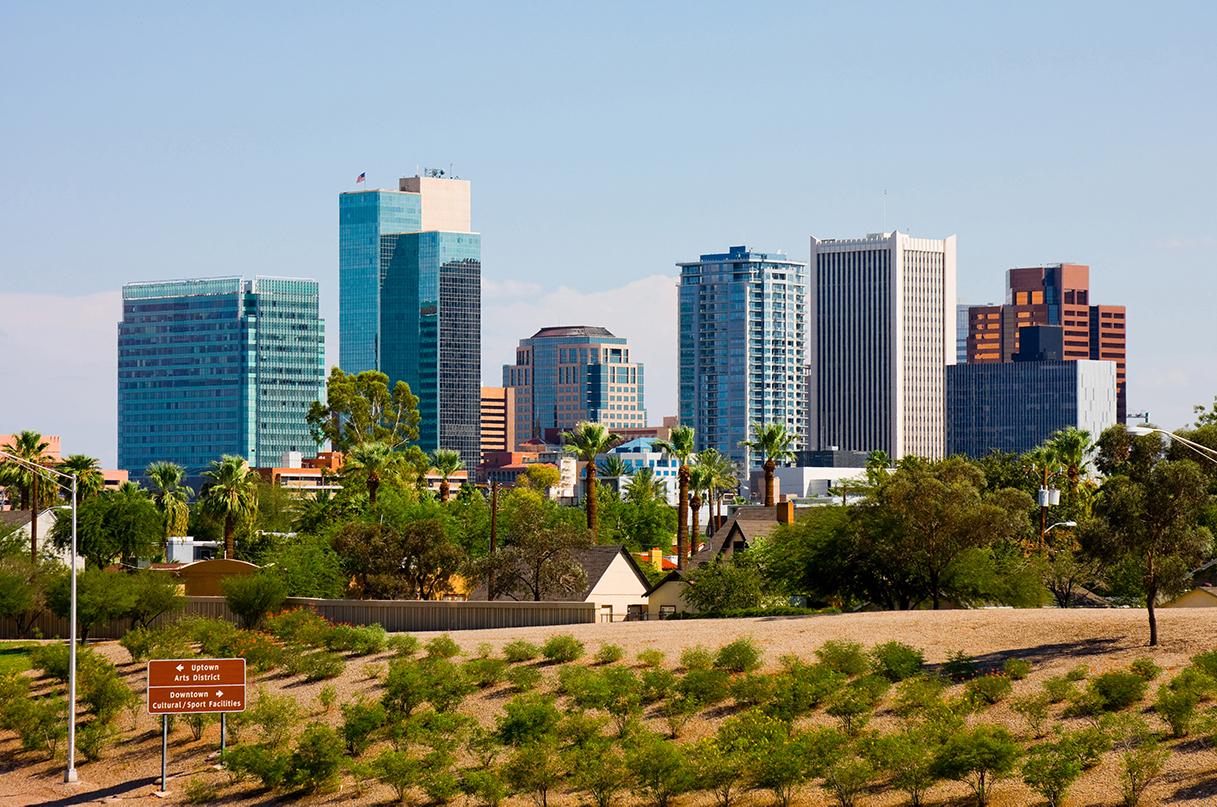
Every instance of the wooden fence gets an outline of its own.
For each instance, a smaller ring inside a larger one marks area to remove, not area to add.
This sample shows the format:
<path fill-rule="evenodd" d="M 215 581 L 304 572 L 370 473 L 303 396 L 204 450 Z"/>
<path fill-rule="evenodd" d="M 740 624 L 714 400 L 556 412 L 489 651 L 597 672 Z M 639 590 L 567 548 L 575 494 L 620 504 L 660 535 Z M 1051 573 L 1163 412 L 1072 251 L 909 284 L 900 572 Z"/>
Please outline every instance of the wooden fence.
<path fill-rule="evenodd" d="M 390 600 L 340 600 L 305 598 L 287 598 L 284 608 L 308 607 L 332 622 L 356 625 L 380 624 L 389 632 L 416 631 L 447 631 L 592 623 L 596 622 L 596 605 L 586 602 L 448 601 Z M 177 613 L 159 618 L 153 624 L 166 624 L 186 616 L 197 616 L 238 621 L 228 608 L 223 597 L 187 596 L 185 607 Z M 43 638 L 66 638 L 69 631 L 68 620 L 44 612 L 33 626 Z M 126 619 L 95 626 L 90 631 L 89 638 L 120 639 L 130 627 Z M 0 618 L 0 639 L 21 638 L 14 620 Z"/>

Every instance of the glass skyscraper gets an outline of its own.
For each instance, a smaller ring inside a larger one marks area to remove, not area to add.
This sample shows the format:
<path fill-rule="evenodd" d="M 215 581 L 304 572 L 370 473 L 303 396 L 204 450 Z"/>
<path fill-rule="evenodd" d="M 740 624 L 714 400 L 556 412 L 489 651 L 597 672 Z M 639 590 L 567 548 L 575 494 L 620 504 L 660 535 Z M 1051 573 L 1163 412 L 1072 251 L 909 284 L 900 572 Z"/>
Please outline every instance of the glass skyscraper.
<path fill-rule="evenodd" d="M 340 194 L 340 366 L 350 374 L 372 369 L 387 373 L 391 384 L 404 380 L 420 400 L 420 447 L 429 452 L 440 446 L 459 451 L 467 467 L 476 467 L 480 461 L 480 309 L 481 235 L 471 232 L 470 187 L 466 180 L 426 176 L 400 179 L 400 190 L 372 190 Z"/>
<path fill-rule="evenodd" d="M 322 397 L 324 381 L 324 322 L 319 318 L 318 285 L 314 280 L 259 277 L 251 280 L 223 278 L 134 283 L 123 286 L 123 318 L 118 327 L 118 465 L 139 479 L 150 462 L 165 460 L 181 464 L 195 481 L 210 462 L 225 454 L 243 455 L 252 466 L 275 466 L 286 451 L 314 452 L 316 448 L 305 419 L 310 404 Z"/>
<path fill-rule="evenodd" d="M 732 246 L 727 253 L 703 254 L 698 261 L 677 264 L 682 269 L 679 290 L 679 421 L 695 428 L 697 451 L 713 448 L 730 457 L 743 472 L 760 466 L 761 461 L 739 443 L 751 437 L 751 423 L 780 423 L 801 439 L 807 430 L 806 337 L 806 264 L 790 260 L 784 254 L 753 252 L 742 246 Z"/>

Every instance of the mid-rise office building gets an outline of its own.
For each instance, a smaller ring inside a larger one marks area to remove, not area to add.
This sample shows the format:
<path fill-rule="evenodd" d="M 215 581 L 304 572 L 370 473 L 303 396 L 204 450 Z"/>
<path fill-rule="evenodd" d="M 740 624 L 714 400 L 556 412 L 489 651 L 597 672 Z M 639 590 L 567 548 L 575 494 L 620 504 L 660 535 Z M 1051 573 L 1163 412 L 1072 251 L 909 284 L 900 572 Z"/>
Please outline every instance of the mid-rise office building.
<path fill-rule="evenodd" d="M 420 447 L 429 452 L 440 446 L 457 450 L 468 467 L 476 467 L 480 460 L 481 244 L 479 235 L 471 231 L 470 182 L 433 173 L 400 179 L 398 190 L 375 189 L 340 194 L 340 364 L 347 373 L 375 369 L 388 374 L 391 384 L 403 380 L 420 399 Z"/>
<path fill-rule="evenodd" d="M 809 448 L 865 452 L 882 450 L 895 459 L 911 454 L 937 459 L 944 454 L 946 441 L 944 419 L 944 367 L 956 361 L 956 237 L 939 240 L 892 232 L 840 240 L 811 238 L 809 301 L 812 406 Z"/>
<path fill-rule="evenodd" d="M 1007 271 L 1006 300 L 1004 305 L 971 306 L 968 313 L 968 363 L 1010 362 L 1019 348 L 1021 330 L 1029 326 L 1048 325 L 1063 328 L 1063 359 L 1068 360 L 1095 360 L 1114 361 L 1117 365 L 1117 417 L 1122 423 L 1127 411 L 1126 394 L 1126 362 L 1127 340 L 1125 307 L 1091 304 L 1089 285 L 1089 267 L 1085 265 L 1061 263 L 1036 267 L 1016 268 Z"/>
<path fill-rule="evenodd" d="M 515 389 L 508 387 L 481 387 L 480 430 L 481 460 L 485 461 L 488 452 L 513 452 L 517 450 Z"/>
<path fill-rule="evenodd" d="M 252 466 L 271 465 L 288 451 L 312 455 L 317 450 L 305 418 L 310 405 L 324 394 L 324 324 L 319 316 L 318 285 L 314 280 L 260 277 L 251 280 L 224 278 L 132 283 L 123 287 L 123 318 L 118 327 L 118 454 L 120 466 L 139 479 L 150 462 L 167 460 L 181 464 L 193 479 L 223 454 L 242 455 Z"/>
<path fill-rule="evenodd" d="M 631 361 L 629 342 L 602 327 L 588 326 L 545 327 L 518 344 L 515 364 L 503 366 L 503 385 L 516 391 L 516 436 L 520 440 L 538 439 L 553 443 L 559 442 L 561 433 L 582 421 L 600 422 L 611 429 L 646 426 L 644 365 Z"/>
<path fill-rule="evenodd" d="M 679 422 L 694 427 L 698 452 L 712 447 L 733 460 L 742 473 L 762 462 L 739 443 L 750 438 L 753 422 L 782 424 L 801 439 L 807 428 L 806 339 L 806 265 L 779 253 L 753 252 L 745 246 L 731 246 L 727 252 L 703 254 L 698 260 L 679 264 Z"/>

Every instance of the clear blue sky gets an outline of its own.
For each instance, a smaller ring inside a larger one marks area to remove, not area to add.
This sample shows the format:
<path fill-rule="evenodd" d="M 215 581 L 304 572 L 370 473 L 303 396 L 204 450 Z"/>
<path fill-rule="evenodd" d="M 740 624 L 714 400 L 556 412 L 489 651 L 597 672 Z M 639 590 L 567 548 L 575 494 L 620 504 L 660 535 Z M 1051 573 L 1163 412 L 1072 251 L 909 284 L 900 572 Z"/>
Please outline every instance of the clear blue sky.
<path fill-rule="evenodd" d="M 650 365 L 648 403 L 653 420 L 675 409 L 673 324 L 641 305 L 630 320 L 629 294 L 666 285 L 675 262 L 741 242 L 806 258 L 809 238 L 858 235 L 883 228 L 883 191 L 887 190 L 887 225 L 927 236 L 959 235 L 959 297 L 969 303 L 999 299 L 1006 267 L 1064 260 L 1092 265 L 1092 300 L 1130 306 L 1130 409 L 1150 408 L 1158 422 L 1176 427 L 1216 391 L 1217 251 L 1217 13 L 1211 3 L 1133 4 L 814 4 L 333 4 L 297 3 L 4 4 L 0 14 L 0 352 L 6 365 L 0 432 L 28 426 L 63 435 L 65 447 L 114 459 L 114 333 L 117 288 L 128 280 L 218 274 L 287 274 L 321 279 L 331 344 L 337 341 L 336 195 L 365 170 L 372 185 L 388 186 L 418 165 L 448 167 L 474 182 L 475 228 L 483 233 L 488 315 L 486 378 L 493 381 L 514 340 L 551 321 L 513 321 L 516 316 L 614 324 Z M 49 368 L 39 387 L 25 386 L 32 359 Z"/>

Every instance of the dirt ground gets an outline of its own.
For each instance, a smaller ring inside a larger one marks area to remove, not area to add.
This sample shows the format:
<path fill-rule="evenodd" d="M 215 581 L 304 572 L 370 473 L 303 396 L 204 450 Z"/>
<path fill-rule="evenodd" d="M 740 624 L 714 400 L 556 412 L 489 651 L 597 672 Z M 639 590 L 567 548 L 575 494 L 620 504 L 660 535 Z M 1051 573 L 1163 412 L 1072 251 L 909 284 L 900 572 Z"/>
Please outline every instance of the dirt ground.
<path fill-rule="evenodd" d="M 676 666 L 681 649 L 701 644 L 712 649 L 741 636 L 751 636 L 765 650 L 767 667 L 789 652 L 810 659 L 816 647 L 830 639 L 860 642 L 869 646 L 894 639 L 922 649 L 929 664 L 942 663 L 953 651 L 964 651 L 987 666 L 1015 656 L 1032 662 L 1033 674 L 1013 686 L 1015 696 L 1037 690 L 1045 679 L 1084 663 L 1093 673 L 1123 666 L 1140 657 L 1150 657 L 1168 671 L 1160 681 L 1185 666 L 1193 654 L 1217 648 L 1217 609 L 1184 609 L 1159 611 L 1162 645 L 1152 650 L 1146 646 L 1147 626 L 1143 610 L 989 610 L 856 614 L 833 616 L 625 623 L 458 632 L 451 634 L 468 655 L 485 643 L 497 650 L 515 638 L 538 642 L 555 633 L 571 633 L 586 643 L 589 658 L 601 644 L 621 644 L 629 661 L 641 650 L 655 647 L 667 654 L 668 666 Z M 220 787 L 216 804 L 271 804 L 295 801 L 310 804 L 387 804 L 395 800 L 388 787 L 370 786 L 358 792 L 348 783 L 339 792 L 297 799 L 263 793 L 252 782 L 230 784 L 227 775 L 214 767 L 219 728 L 213 726 L 195 743 L 184 725 L 170 735 L 169 794 L 164 800 L 154 796 L 160 763 L 159 720 L 141 712 L 136 718 L 124 717 L 127 738 L 99 762 L 78 764 L 80 783 L 64 785 L 62 762 L 50 762 L 23 752 L 12 733 L 0 733 L 0 805 L 110 803 L 138 804 L 181 803 L 189 780 L 207 781 Z M 1147 794 L 1145 805 L 1217 805 L 1217 749 L 1202 739 L 1187 738 L 1169 743 L 1173 752 L 1166 772 Z M 1120 803 L 1117 755 L 1109 753 L 1102 764 L 1086 773 L 1070 793 L 1070 807 L 1106 807 Z M 315 702 L 324 682 L 309 684 L 274 673 L 250 683 L 293 694 L 318 721 L 338 722 L 338 708 L 324 715 Z M 365 676 L 365 665 L 385 665 L 389 655 L 348 660 L 345 673 L 335 681 L 341 704 L 364 692 L 376 697 L 379 684 Z M 490 725 L 509 696 L 503 685 L 471 696 L 462 709 Z M 95 646 L 117 664 L 133 688 L 143 694 L 144 664 L 134 664 L 118 643 L 104 642 Z M 996 807 L 1020 807 L 1038 802 L 1016 777 L 997 783 L 992 804 Z M 957 783 L 943 783 L 931 790 L 929 805 L 959 805 L 967 790 Z M 1003 703 L 976 716 L 979 721 L 1005 723 L 1021 735 L 1023 722 Z M 710 711 L 690 724 L 681 741 L 709 733 L 726 709 Z M 905 802 L 901 793 L 874 793 L 862 799 L 862 807 L 894 807 Z M 819 807 L 830 803 L 817 787 L 806 787 L 795 800 L 799 807 Z M 767 807 L 773 800 L 767 792 L 745 793 L 740 807 Z M 675 807 L 708 807 L 712 802 L 708 793 L 679 797 Z M 580 799 L 567 793 L 550 800 L 557 807 L 573 807 Z M 895 720 L 881 712 L 872 725 L 883 729 Z M 1142 709 L 1152 725 L 1160 725 L 1148 707 L 1156 681 Z M 514 807 L 532 804 L 522 796 L 508 802 Z M 641 805 L 643 801 L 626 795 L 621 804 Z M 648 711 L 648 720 L 659 730 L 663 724 Z M 545 668 L 547 687 L 557 673 Z M 811 722 L 829 720 L 818 712 Z"/>

